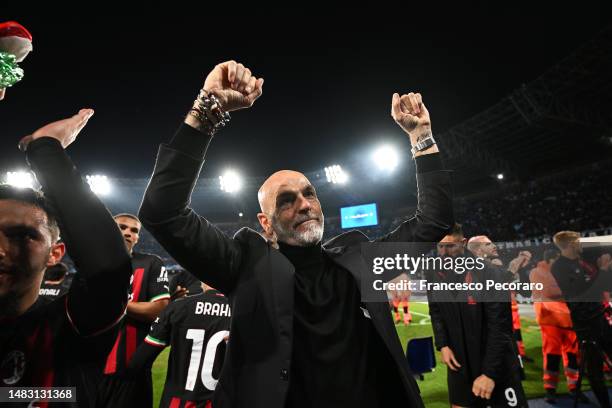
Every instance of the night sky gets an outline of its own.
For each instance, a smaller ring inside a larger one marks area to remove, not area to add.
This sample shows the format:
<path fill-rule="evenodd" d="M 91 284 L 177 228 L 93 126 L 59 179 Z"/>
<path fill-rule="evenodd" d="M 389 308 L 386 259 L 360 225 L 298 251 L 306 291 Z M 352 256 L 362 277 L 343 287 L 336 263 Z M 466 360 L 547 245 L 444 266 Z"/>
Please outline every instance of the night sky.
<path fill-rule="evenodd" d="M 389 115 L 392 92 L 421 91 L 432 116 L 434 135 L 483 110 L 524 83 L 534 79 L 610 23 L 603 2 L 545 11 L 516 6 L 504 10 L 481 8 L 444 11 L 442 6 L 434 11 L 384 9 L 354 17 L 342 11 L 308 12 L 296 9 L 284 15 L 260 13 L 246 16 L 234 9 L 226 17 L 214 19 L 188 9 L 150 15 L 120 17 L 91 12 L 75 17 L 58 17 L 0 10 L 0 21 L 15 20 L 26 26 L 34 36 L 34 50 L 22 65 L 26 78 L 7 92 L 7 98 L 0 103 L 0 172 L 23 166 L 23 156 L 15 147 L 19 139 L 47 122 L 69 116 L 82 107 L 92 107 L 97 112 L 69 152 L 83 173 L 102 172 L 117 177 L 147 177 L 150 173 L 158 143 L 168 140 L 191 104 L 210 69 L 217 63 L 231 58 L 248 65 L 256 76 L 265 78 L 264 94 L 250 110 L 235 112 L 229 128 L 216 137 L 210 150 L 204 176 L 215 177 L 227 166 L 233 166 L 246 175 L 265 175 L 284 167 L 311 172 L 331 163 L 339 163 L 381 141 L 409 144 Z"/>

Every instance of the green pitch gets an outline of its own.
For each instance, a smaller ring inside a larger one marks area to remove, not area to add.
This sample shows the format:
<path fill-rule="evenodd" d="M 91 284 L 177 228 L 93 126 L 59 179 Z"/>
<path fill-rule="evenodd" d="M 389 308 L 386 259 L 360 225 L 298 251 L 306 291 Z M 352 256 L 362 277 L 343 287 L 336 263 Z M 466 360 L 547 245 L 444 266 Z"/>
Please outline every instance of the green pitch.
<path fill-rule="evenodd" d="M 541 336 L 539 328 L 534 319 L 522 318 L 522 333 L 527 355 L 534 359 L 534 363 L 526 363 L 526 380 L 522 383 L 529 399 L 543 396 L 542 371 Z M 434 371 L 425 375 L 424 381 L 418 382 L 425 405 L 429 408 L 448 408 L 446 377 L 446 366 L 440 363 L 440 355 L 436 352 L 437 365 Z M 398 334 L 405 349 L 409 338 L 432 336 L 432 330 L 429 317 L 427 304 L 419 303 L 411 303 L 410 308 L 414 320 L 408 327 L 401 324 L 396 325 Z M 160 399 L 166 374 L 166 365 L 169 349 L 163 351 L 153 365 L 154 402 L 157 408 Z M 561 376 L 558 393 L 567 393 L 565 379 Z"/>

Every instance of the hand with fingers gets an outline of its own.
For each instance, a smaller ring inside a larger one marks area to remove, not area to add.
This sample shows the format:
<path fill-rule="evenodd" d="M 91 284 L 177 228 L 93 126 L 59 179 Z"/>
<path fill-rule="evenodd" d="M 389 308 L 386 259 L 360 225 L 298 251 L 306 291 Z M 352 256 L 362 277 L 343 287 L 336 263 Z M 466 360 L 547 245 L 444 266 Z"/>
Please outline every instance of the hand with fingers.
<path fill-rule="evenodd" d="M 520 255 L 515 258 L 511 260 L 507 268 L 511 273 L 516 275 L 520 269 L 521 269 L 524 262 L 524 258 Z"/>
<path fill-rule="evenodd" d="M 520 251 L 519 254 L 523 259 L 523 263 L 520 267 L 524 267 L 528 265 L 531 260 L 532 256 L 531 252 L 527 251 Z"/>
<path fill-rule="evenodd" d="M 82 109 L 76 114 L 69 118 L 50 123 L 37 130 L 32 134 L 24 137 L 19 143 L 19 148 L 24 151 L 26 150 L 27 146 L 31 141 L 44 137 L 50 137 L 59 141 L 64 149 L 74 142 L 79 133 L 85 126 L 94 113 L 93 109 Z"/>
<path fill-rule="evenodd" d="M 605 270 L 609 270 L 611 268 L 612 264 L 612 255 L 608 253 L 602 255 L 596 260 L 599 269 Z"/>
<path fill-rule="evenodd" d="M 518 273 L 518 271 L 528 265 L 530 261 L 532 256 L 529 251 L 520 251 L 516 258 L 515 258 L 509 263 L 508 270 L 514 274 Z"/>
<path fill-rule="evenodd" d="M 171 294 L 171 296 L 170 300 L 173 301 L 180 298 L 187 296 L 189 294 L 189 290 L 179 285 L 177 285 L 177 287 L 175 291 Z"/>
<path fill-rule="evenodd" d="M 495 386 L 494 380 L 483 374 L 474 380 L 472 391 L 475 396 L 485 399 L 490 399 Z"/>
<path fill-rule="evenodd" d="M 428 111 L 424 104 L 420 93 L 412 93 L 401 95 L 394 93 L 392 99 L 391 115 L 395 121 L 409 136 L 413 149 L 412 151 L 415 158 L 422 155 L 436 153 L 439 151 L 432 137 L 430 116 Z"/>
<path fill-rule="evenodd" d="M 205 81 L 203 89 L 209 94 L 214 94 L 218 99 L 223 110 L 228 112 L 251 107 L 254 103 L 262 94 L 263 78 L 258 78 L 253 75 L 250 69 L 235 61 L 231 60 L 218 64 L 208 75 Z"/>
<path fill-rule="evenodd" d="M 413 145 L 431 134 L 431 123 L 429 113 L 422 100 L 421 93 L 412 93 L 401 95 L 394 93 L 392 99 L 392 104 L 391 115 L 395 121 L 409 136 Z"/>
<path fill-rule="evenodd" d="M 440 348 L 443 363 L 450 369 L 453 371 L 457 371 L 461 368 L 461 364 L 459 364 L 454 355 L 453 351 L 447 346 Z"/>

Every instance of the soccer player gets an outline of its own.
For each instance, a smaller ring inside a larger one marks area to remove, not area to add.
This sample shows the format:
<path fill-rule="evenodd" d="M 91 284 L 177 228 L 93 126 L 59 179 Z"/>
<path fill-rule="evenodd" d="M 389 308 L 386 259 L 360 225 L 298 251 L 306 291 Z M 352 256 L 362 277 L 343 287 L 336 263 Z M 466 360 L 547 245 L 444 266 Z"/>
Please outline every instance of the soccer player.
<path fill-rule="evenodd" d="M 50 266 L 46 269 L 42 283 L 39 292 L 39 296 L 51 300 L 53 300 L 62 296 L 68 292 L 72 278 L 67 278 L 68 268 L 66 264 L 60 261 L 58 264 Z"/>
<path fill-rule="evenodd" d="M 228 338 L 231 313 L 227 298 L 214 289 L 201 284 L 204 292 L 198 294 L 185 296 L 172 302 L 161 314 L 152 326 L 150 332 L 143 343 L 137 349 L 130 364 L 130 371 L 137 372 L 149 369 L 154 360 L 166 346 L 172 346 L 168 359 L 168 366 L 166 380 L 160 406 L 164 408 L 209 408 L 213 393 L 218 381 L 221 365 L 224 359 L 225 345 Z"/>
<path fill-rule="evenodd" d="M 111 215 L 83 180 L 64 149 L 73 142 L 92 114 L 93 110 L 83 109 L 73 117 L 48 124 L 22 140 L 20 145 L 45 194 L 29 189 L 20 189 L 5 185 L 0 187 L 0 340 L 1 386 L 13 388 L 26 386 L 45 387 L 76 387 L 76 399 L 79 407 L 90 407 L 92 399 L 91 375 L 101 369 L 117 332 L 117 324 L 125 312 L 131 267 L 129 256 Z M 69 249 L 77 271 L 68 294 L 49 303 L 38 296 L 45 269 L 58 263 L 65 253 L 65 246 Z M 41 407 L 48 405 L 35 397 L 25 402 Z M 61 224 L 61 235 L 64 243 L 59 243 L 60 229 Z"/>
<path fill-rule="evenodd" d="M 447 375 L 449 401 L 453 407 L 526 407 L 526 400 L 520 380 L 519 364 L 512 338 L 512 326 L 509 293 L 505 302 L 482 299 L 481 294 L 465 292 L 437 294 L 430 291 L 428 295 L 431 320 L 434 333 L 436 348 L 441 351 L 443 363 L 448 366 Z M 427 280 L 435 282 L 450 282 L 463 283 L 482 282 L 486 279 L 502 280 L 504 274 L 493 265 L 489 265 L 483 270 L 470 270 L 460 273 L 452 271 L 430 272 Z M 453 230 L 438 243 L 438 255 L 444 258 L 472 257 L 465 251 L 466 241 L 460 224 L 455 224 Z"/>
<path fill-rule="evenodd" d="M 98 404 L 110 406 L 136 404 L 142 407 L 152 407 L 152 379 L 150 371 L 145 371 L 132 382 L 124 381 L 120 375 L 127 366 L 135 350 L 143 341 L 149 331 L 151 324 L 168 304 L 170 299 L 167 274 L 161 259 L 155 255 L 136 252 L 134 248 L 140 239 L 141 223 L 134 214 L 123 213 L 113 216 L 123 237 L 127 249 L 131 256 L 133 271 L 126 314 L 113 348 L 108 356 L 104 371 L 104 376 L 100 382 L 100 391 Z"/>

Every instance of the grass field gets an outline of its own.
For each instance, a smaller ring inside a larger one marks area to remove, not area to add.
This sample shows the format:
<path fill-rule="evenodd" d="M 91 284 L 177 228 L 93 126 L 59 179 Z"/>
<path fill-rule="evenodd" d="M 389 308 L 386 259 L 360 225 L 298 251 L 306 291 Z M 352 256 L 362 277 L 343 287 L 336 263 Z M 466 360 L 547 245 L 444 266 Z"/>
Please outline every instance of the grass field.
<path fill-rule="evenodd" d="M 523 384 L 527 397 L 531 398 L 543 396 L 541 338 L 539 327 L 534 319 L 522 318 L 522 335 L 527 355 L 535 360 L 531 363 L 526 363 L 525 369 L 526 379 Z M 419 385 L 426 408 L 445 408 L 449 407 L 446 380 L 446 366 L 441 363 L 440 353 L 436 352 L 437 366 L 433 372 L 425 375 L 424 381 L 419 381 Z M 423 303 L 411 303 L 410 309 L 414 319 L 410 326 L 397 325 L 398 334 L 405 348 L 409 338 L 433 336 L 428 311 L 428 305 Z M 561 377 L 558 389 L 559 394 L 567 392 L 564 378 Z"/>
<path fill-rule="evenodd" d="M 522 384 L 529 399 L 543 395 L 542 374 L 541 336 L 539 328 L 534 319 L 522 318 L 522 333 L 527 355 L 534 359 L 534 363 L 527 363 L 525 369 L 526 379 Z M 445 408 L 449 406 L 448 402 L 446 380 L 446 367 L 440 361 L 440 355 L 436 352 L 437 365 L 434 371 L 425 375 L 424 381 L 419 381 L 419 385 L 426 408 Z M 410 309 L 413 316 L 413 321 L 409 326 L 397 325 L 397 332 L 405 349 L 408 338 L 433 336 L 427 304 L 421 303 L 411 303 Z M 161 395 L 166 373 L 166 362 L 168 357 L 169 349 L 165 349 L 153 365 L 154 397 L 155 405 L 157 408 Z M 567 393 L 565 379 L 561 376 L 558 393 Z"/>

